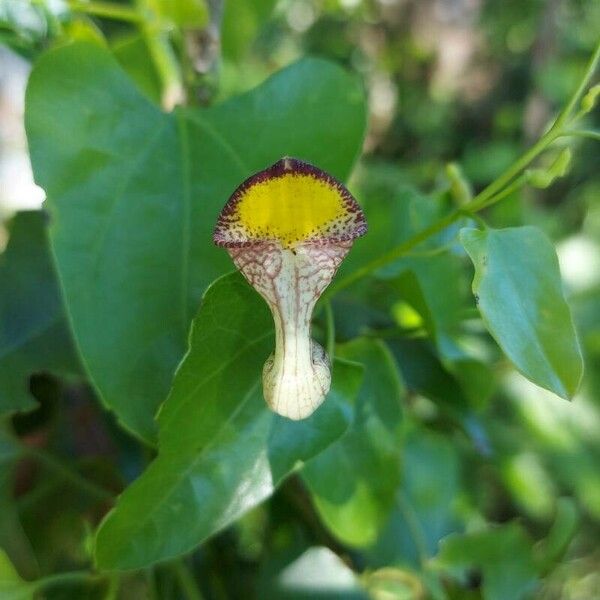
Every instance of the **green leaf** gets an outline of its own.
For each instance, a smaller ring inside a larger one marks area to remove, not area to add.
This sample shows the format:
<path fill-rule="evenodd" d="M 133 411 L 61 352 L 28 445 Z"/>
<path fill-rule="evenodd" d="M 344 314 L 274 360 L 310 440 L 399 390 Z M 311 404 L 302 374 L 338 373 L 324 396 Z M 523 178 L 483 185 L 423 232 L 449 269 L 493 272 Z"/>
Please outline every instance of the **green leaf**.
<path fill-rule="evenodd" d="M 342 435 L 351 421 L 351 402 L 360 385 L 362 369 L 350 363 L 335 361 L 332 389 L 327 400 L 310 418 L 294 423 L 269 411 L 262 397 L 261 380 L 262 365 L 273 348 L 272 319 L 265 303 L 238 273 L 221 278 L 209 288 L 192 327 L 189 350 L 176 375 L 172 390 L 159 415 L 159 455 L 144 474 L 126 490 L 99 530 L 96 545 L 96 560 L 99 567 L 105 569 L 135 569 L 187 552 L 269 496 L 282 479 Z"/>
<path fill-rule="evenodd" d="M 4 600 L 33 600 L 34 596 L 34 586 L 21 578 L 7 556 L 4 550 L 0 549 L 0 597 Z"/>
<path fill-rule="evenodd" d="M 440 545 L 440 552 L 435 562 L 440 567 L 456 577 L 463 578 L 466 570 L 472 568 L 480 568 L 483 576 L 482 588 L 484 600 L 517 600 L 530 597 L 537 584 L 537 572 L 532 554 L 532 542 L 518 524 L 511 523 L 497 528 L 462 535 L 453 534 L 445 538 Z"/>
<path fill-rule="evenodd" d="M 18 213 L 8 225 L 10 239 L 5 251 L 0 257 L 0 353 L 0 415 L 34 408 L 36 404 L 29 392 L 29 376 L 38 371 L 49 371 L 59 374 L 75 374 L 79 372 L 79 362 L 73 344 L 52 260 L 48 241 L 44 214 L 36 211 Z"/>
<path fill-rule="evenodd" d="M 541 231 L 530 226 L 497 230 L 462 229 L 459 236 L 476 269 L 472 287 L 483 319 L 490 332 L 504 352 L 520 372 L 534 383 L 564 398 L 570 398 L 577 390 L 583 371 L 582 358 L 569 307 L 564 299 L 558 262 L 554 248 Z"/>
<path fill-rule="evenodd" d="M 460 332 L 461 314 L 466 288 L 466 283 L 459 259 L 455 254 L 447 251 L 431 256 L 415 256 L 402 259 L 398 264 L 403 270 L 400 276 L 389 282 L 394 288 L 394 292 L 407 302 L 423 318 L 425 327 L 430 335 L 435 341 L 441 358 L 450 360 L 463 358 L 464 354 L 455 341 Z"/>
<path fill-rule="evenodd" d="M 550 571 L 563 557 L 569 545 L 579 530 L 581 520 L 574 499 L 564 497 L 559 499 L 556 505 L 556 512 L 554 522 L 546 538 L 535 548 L 536 552 L 535 556 L 538 567 L 543 574 Z"/>
<path fill-rule="evenodd" d="M 365 546 L 374 542 L 388 517 L 393 506 L 397 487 L 400 481 L 400 472 L 398 442 L 401 407 L 404 391 L 394 358 L 382 342 L 366 339 L 358 339 L 337 348 L 337 356 L 362 364 L 365 369 L 365 377 L 357 399 L 354 421 L 350 430 L 337 442 L 308 462 L 302 473 L 302 477 L 309 488 L 316 508 L 321 518 L 336 536 L 345 543 L 357 546 Z"/>
<path fill-rule="evenodd" d="M 226 252 L 213 246 L 211 235 L 218 213 L 234 189 L 244 179 L 287 154 L 310 161 L 341 179 L 346 178 L 362 143 L 365 120 L 363 94 L 358 82 L 337 66 L 318 59 L 306 59 L 276 74 L 255 90 L 209 109 L 181 109 L 166 115 L 143 96 L 106 50 L 90 44 L 76 44 L 50 51 L 40 59 L 32 73 L 27 92 L 26 123 L 35 180 L 45 189 L 52 218 L 51 237 L 74 331 L 92 379 L 105 403 L 116 412 L 124 425 L 149 441 L 155 437 L 154 411 L 167 394 L 174 369 L 183 354 L 191 319 L 208 283 L 232 267 Z"/>
<path fill-rule="evenodd" d="M 414 426 L 407 432 L 400 449 L 402 464 L 402 482 L 396 497 L 396 507 L 376 543 L 364 552 L 371 567 L 381 567 L 398 564 L 417 568 L 437 552 L 439 539 L 460 528 L 455 502 L 460 490 L 460 458 L 455 447 L 444 437 Z"/>

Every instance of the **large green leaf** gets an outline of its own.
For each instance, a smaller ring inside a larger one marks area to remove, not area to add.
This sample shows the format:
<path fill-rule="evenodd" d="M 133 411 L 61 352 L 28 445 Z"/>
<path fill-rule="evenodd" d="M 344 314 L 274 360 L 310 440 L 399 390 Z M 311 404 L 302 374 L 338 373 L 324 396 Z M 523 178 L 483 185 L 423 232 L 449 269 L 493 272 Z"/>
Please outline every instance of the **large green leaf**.
<path fill-rule="evenodd" d="M 461 229 L 460 238 L 475 267 L 475 275 L 472 286 L 480 311 L 488 329 L 510 360 L 526 378 L 564 398 L 570 398 L 577 390 L 583 371 L 582 358 L 569 307 L 564 298 L 558 262 L 553 246 L 540 230 L 528 226 L 498 230 L 488 229 L 483 231 L 472 229 Z"/>
<path fill-rule="evenodd" d="M 80 43 L 50 51 L 39 60 L 31 75 L 27 96 L 26 124 L 35 180 L 45 189 L 52 218 L 51 237 L 75 333 L 90 374 L 102 398 L 127 427 L 150 441 L 155 435 L 153 413 L 168 391 L 174 369 L 183 354 L 191 317 L 207 284 L 232 266 L 226 253 L 212 245 L 211 232 L 218 214 L 230 194 L 243 179 L 287 154 L 306 159 L 344 180 L 361 146 L 365 120 L 363 96 L 359 83 L 340 68 L 321 60 L 306 59 L 280 72 L 253 91 L 210 109 L 177 109 L 174 114 L 165 114 L 143 97 L 107 51 L 93 45 Z"/>
<path fill-rule="evenodd" d="M 0 257 L 0 371 L 0 415 L 33 408 L 36 404 L 29 393 L 29 376 L 36 371 L 50 371 L 59 374 L 78 373 L 79 362 L 74 349 L 50 252 L 44 214 L 36 211 L 18 213 L 8 225 L 10 237 L 6 250 Z"/>
<path fill-rule="evenodd" d="M 144 474 L 126 490 L 99 530 L 96 545 L 96 562 L 102 569 L 125 569 L 141 567 L 187 552 L 270 495 L 282 479 L 342 435 L 349 425 L 352 412 L 350 404 L 360 385 L 363 370 L 354 364 L 335 362 L 332 389 L 326 402 L 308 419 L 295 423 L 270 412 L 263 399 L 260 381 L 262 366 L 274 344 L 271 317 L 265 303 L 237 273 L 222 278 L 209 288 L 192 327 L 189 350 L 176 375 L 172 390 L 159 415 L 159 455 Z"/>
<path fill-rule="evenodd" d="M 383 343 L 363 338 L 338 347 L 336 355 L 362 364 L 365 368 L 365 377 L 357 399 L 353 425 L 343 437 L 309 462 L 303 471 L 302 475 L 310 490 L 318 512 L 325 523 L 339 539 L 351 545 L 364 546 L 374 542 L 394 505 L 396 489 L 400 481 L 399 448 L 399 425 L 401 421 L 401 404 L 404 391 L 393 356 Z"/>

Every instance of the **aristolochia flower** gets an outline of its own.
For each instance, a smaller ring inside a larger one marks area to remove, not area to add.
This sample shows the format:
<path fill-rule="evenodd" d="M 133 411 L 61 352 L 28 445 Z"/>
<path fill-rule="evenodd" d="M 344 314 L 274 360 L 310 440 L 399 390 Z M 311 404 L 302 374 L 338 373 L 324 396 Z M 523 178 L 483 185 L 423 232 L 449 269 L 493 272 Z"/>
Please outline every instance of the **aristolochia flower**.
<path fill-rule="evenodd" d="M 238 187 L 221 212 L 213 236 L 215 244 L 225 247 L 236 265 L 248 281 L 268 303 L 274 319 L 276 337 L 274 353 L 267 359 L 263 369 L 263 392 L 267 403 L 275 412 L 292 419 L 302 419 L 311 415 L 323 401 L 330 388 L 331 378 L 329 360 L 323 348 L 310 337 L 310 324 L 313 308 L 356 238 L 366 233 L 367 226 L 363 212 L 346 188 L 332 177 L 314 166 L 293 158 L 284 158 L 273 165 L 249 178 Z"/>

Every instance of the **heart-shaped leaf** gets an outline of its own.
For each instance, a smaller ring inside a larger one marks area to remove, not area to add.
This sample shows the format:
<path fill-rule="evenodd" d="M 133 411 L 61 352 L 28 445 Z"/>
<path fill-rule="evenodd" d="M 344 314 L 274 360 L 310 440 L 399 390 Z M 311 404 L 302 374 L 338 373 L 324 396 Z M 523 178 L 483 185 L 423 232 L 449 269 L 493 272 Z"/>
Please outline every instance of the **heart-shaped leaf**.
<path fill-rule="evenodd" d="M 287 154 L 303 158 L 344 180 L 361 148 L 365 122 L 363 94 L 357 81 L 336 65 L 317 59 L 303 60 L 275 75 L 255 90 L 209 109 L 178 109 L 172 114 L 163 113 L 140 93 L 107 50 L 91 44 L 79 43 L 49 51 L 39 60 L 32 73 L 27 94 L 26 125 L 35 179 L 45 190 L 52 219 L 51 238 L 74 330 L 88 370 L 103 400 L 129 429 L 148 440 L 155 439 L 154 411 L 167 394 L 175 366 L 183 355 L 191 318 L 208 283 L 232 267 L 226 253 L 212 246 L 211 232 L 221 207 L 241 181 Z"/>

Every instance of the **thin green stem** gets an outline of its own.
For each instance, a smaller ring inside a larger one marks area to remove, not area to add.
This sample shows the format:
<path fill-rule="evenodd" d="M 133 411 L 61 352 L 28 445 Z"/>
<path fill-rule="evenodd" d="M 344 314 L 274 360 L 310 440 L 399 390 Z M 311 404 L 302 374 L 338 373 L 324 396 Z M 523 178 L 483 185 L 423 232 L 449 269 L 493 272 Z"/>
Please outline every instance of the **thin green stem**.
<path fill-rule="evenodd" d="M 157 577 L 155 569 L 147 569 L 145 573 L 148 586 L 147 590 L 148 592 L 148 600 L 160 600 L 159 595 L 157 581 Z"/>
<path fill-rule="evenodd" d="M 568 120 L 577 104 L 581 99 L 593 76 L 597 67 L 600 62 L 600 40 L 596 46 L 595 50 L 587 65 L 586 70 L 577 88 L 574 92 L 554 123 L 552 129 L 561 130 Z"/>
<path fill-rule="evenodd" d="M 31 583 L 31 589 L 34 591 L 38 591 L 59 585 L 77 583 L 93 582 L 103 578 L 103 576 L 94 574 L 88 571 L 70 571 L 72 572 L 67 572 L 55 574 L 39 579 Z"/>
<path fill-rule="evenodd" d="M 482 229 L 486 229 L 489 227 L 488 226 L 484 219 L 476 213 L 473 213 L 466 210 L 462 210 L 461 213 L 462 211 L 463 216 L 467 218 L 475 221 L 479 224 Z M 445 247 L 446 250 L 449 246 Z M 444 249 L 444 247 L 440 248 Z"/>
<path fill-rule="evenodd" d="M 559 137 L 557 133 L 551 129 L 516 161 L 501 175 L 481 192 L 474 197 L 472 201 L 462 208 L 470 212 L 476 212 L 489 205 L 489 200 L 496 195 L 517 176 L 540 154 Z"/>
<path fill-rule="evenodd" d="M 388 264 L 405 255 L 416 246 L 437 233 L 441 231 L 461 217 L 461 211 L 457 209 L 443 218 L 376 259 L 373 260 L 344 278 L 334 282 L 325 291 L 323 295 L 324 300 L 330 298 L 336 293 L 368 275 L 372 272 Z"/>
<path fill-rule="evenodd" d="M 590 130 L 567 130 L 561 133 L 561 137 L 579 137 L 592 139 L 600 142 L 600 131 Z"/>
<path fill-rule="evenodd" d="M 104 600 L 118 600 L 119 595 L 120 581 L 120 573 L 115 572 L 108 575 L 109 581 Z"/>
<path fill-rule="evenodd" d="M 161 82 L 162 92 L 162 104 L 168 111 L 184 100 L 184 88 L 179 64 L 169 40 L 169 33 L 161 25 L 152 0 L 136 0 L 137 13 L 147 15 L 141 24 L 140 29 Z"/>
<path fill-rule="evenodd" d="M 88 495 L 100 501 L 104 501 L 113 500 L 113 494 L 104 488 L 88 480 L 56 458 L 49 454 L 36 448 L 26 446 L 22 446 L 23 453 L 39 462 L 44 466 Z"/>
<path fill-rule="evenodd" d="M 183 558 L 171 563 L 171 567 L 178 581 L 179 585 L 187 600 L 203 600 L 203 596 L 198 587 L 193 575 Z"/>
<path fill-rule="evenodd" d="M 327 300 L 324 305 L 325 316 L 326 324 L 326 348 L 328 356 L 332 363 L 334 358 L 335 348 L 335 323 L 333 311 L 331 302 Z"/>
<path fill-rule="evenodd" d="M 87 2 L 83 0 L 69 0 L 68 5 L 71 11 L 84 13 L 90 15 L 128 22 L 133 23 L 140 23 L 144 21 L 143 17 L 138 11 L 133 8 L 109 2 L 97 1 L 93 1 Z"/>
<path fill-rule="evenodd" d="M 526 172 L 519 176 L 503 189 L 495 195 L 489 198 L 474 211 L 473 209 L 467 211 L 470 217 L 478 220 L 481 218 L 476 216 L 476 211 L 482 210 L 500 201 L 509 196 L 522 187 L 529 181 L 529 174 Z"/>

